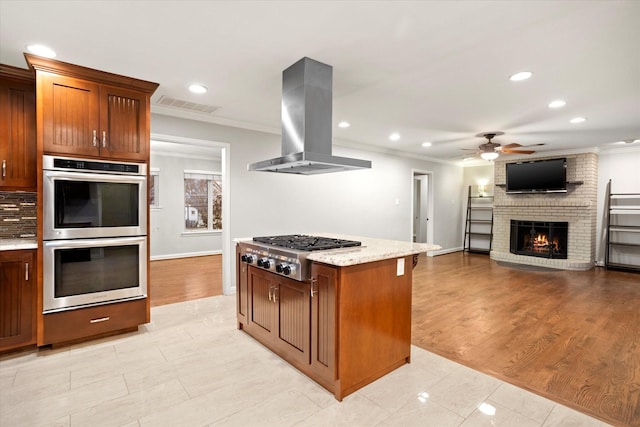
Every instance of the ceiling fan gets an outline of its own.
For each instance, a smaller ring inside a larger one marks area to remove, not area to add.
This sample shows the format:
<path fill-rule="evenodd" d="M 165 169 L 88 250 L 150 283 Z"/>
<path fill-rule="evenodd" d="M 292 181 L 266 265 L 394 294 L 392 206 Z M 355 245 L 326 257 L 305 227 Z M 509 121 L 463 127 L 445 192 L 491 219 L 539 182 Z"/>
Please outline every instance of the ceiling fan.
<path fill-rule="evenodd" d="M 475 136 L 487 138 L 487 142 L 479 145 L 479 151 L 475 151 L 485 160 L 493 160 L 497 158 L 500 153 L 511 154 L 532 154 L 536 152 L 533 150 L 521 150 L 516 148 L 523 147 L 540 146 L 546 144 L 541 143 L 524 146 L 517 143 L 513 143 L 502 146 L 500 143 L 492 142 L 493 138 L 504 134 L 503 132 L 499 132 L 491 132 L 481 133 Z"/>

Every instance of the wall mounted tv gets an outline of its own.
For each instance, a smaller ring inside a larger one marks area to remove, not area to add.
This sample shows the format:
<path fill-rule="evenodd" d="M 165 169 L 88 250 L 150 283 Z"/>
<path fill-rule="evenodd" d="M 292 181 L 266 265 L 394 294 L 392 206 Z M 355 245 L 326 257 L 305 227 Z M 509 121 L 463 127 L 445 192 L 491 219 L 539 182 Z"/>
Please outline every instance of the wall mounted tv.
<path fill-rule="evenodd" d="M 553 159 L 513 163 L 506 163 L 506 192 L 511 194 L 518 193 L 527 193 L 566 192 L 566 158 Z"/>

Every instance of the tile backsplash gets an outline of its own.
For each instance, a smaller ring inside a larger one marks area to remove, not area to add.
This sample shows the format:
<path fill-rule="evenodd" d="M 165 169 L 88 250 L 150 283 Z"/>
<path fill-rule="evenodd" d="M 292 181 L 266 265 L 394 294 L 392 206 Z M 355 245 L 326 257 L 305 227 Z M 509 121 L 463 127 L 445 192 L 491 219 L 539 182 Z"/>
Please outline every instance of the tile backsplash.
<path fill-rule="evenodd" d="M 28 238 L 32 239 L 36 237 L 37 225 L 37 193 L 33 192 L 4 192 L 0 191 L 0 239 L 9 239 Z"/>

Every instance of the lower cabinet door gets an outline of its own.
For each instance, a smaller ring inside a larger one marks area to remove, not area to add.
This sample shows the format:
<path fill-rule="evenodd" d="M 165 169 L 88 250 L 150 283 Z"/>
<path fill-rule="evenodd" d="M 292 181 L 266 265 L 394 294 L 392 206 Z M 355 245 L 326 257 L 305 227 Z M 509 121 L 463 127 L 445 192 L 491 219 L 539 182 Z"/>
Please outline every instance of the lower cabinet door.
<path fill-rule="evenodd" d="M 8 350 L 35 343 L 35 317 L 36 289 L 35 250 L 19 250 L 15 251 L 0 251 L 0 351 Z"/>
<path fill-rule="evenodd" d="M 275 345 L 282 352 L 286 353 L 288 357 L 304 365 L 308 365 L 310 361 L 310 291 L 309 284 L 281 277 L 273 298 L 276 309 L 277 333 Z"/>
<path fill-rule="evenodd" d="M 275 332 L 275 305 L 273 302 L 274 289 L 277 285 L 273 279 L 273 274 L 261 270 L 249 265 L 248 280 L 248 318 L 245 326 L 245 330 L 257 339 L 266 345 L 270 345 L 273 341 Z"/>
<path fill-rule="evenodd" d="M 311 291 L 313 295 L 311 299 L 311 364 L 310 368 L 313 373 L 331 384 L 337 378 L 336 359 L 337 349 L 336 332 L 337 328 L 336 313 L 337 269 L 329 266 L 313 263 L 311 270 L 312 281 L 311 286 Z"/>
<path fill-rule="evenodd" d="M 249 265 L 248 278 L 248 318 L 244 330 L 287 360 L 294 361 L 302 365 L 309 365 L 310 359 L 310 292 L 308 283 L 295 281 Z"/>

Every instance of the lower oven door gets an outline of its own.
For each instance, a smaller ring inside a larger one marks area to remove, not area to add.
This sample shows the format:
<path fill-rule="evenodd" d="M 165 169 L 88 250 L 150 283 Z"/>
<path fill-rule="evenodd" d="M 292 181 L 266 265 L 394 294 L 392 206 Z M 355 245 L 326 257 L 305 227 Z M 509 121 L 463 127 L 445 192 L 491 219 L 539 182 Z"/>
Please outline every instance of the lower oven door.
<path fill-rule="evenodd" d="M 117 301 L 143 298 L 147 297 L 147 236 L 133 237 L 45 241 L 43 245 L 43 314 Z"/>

